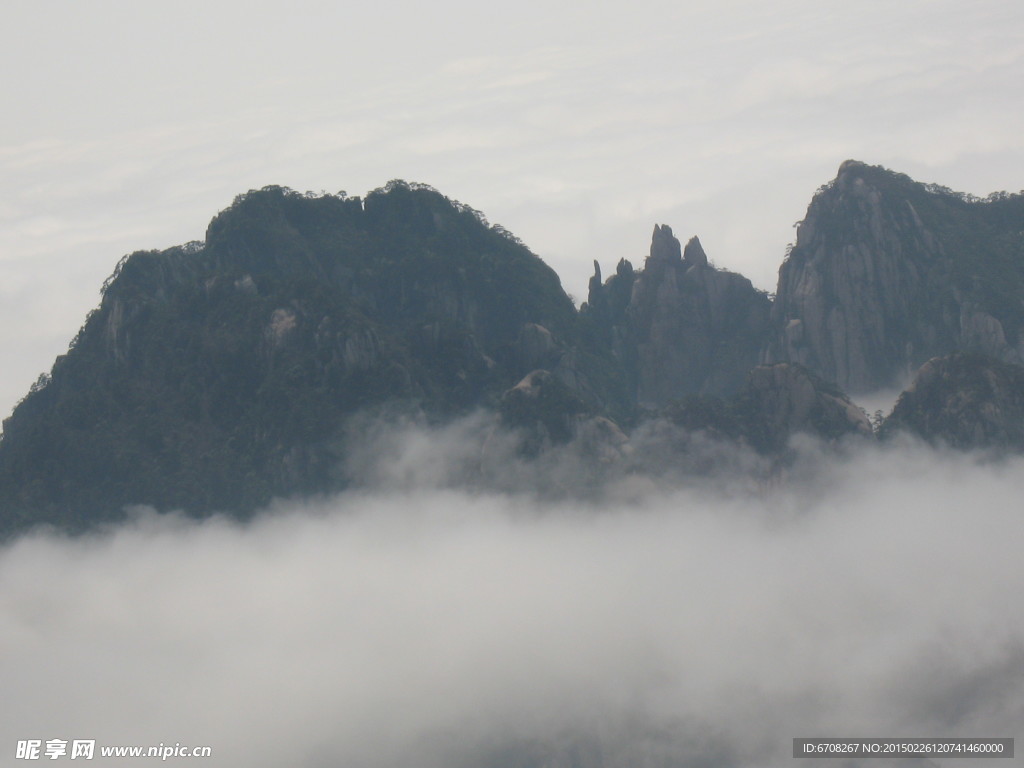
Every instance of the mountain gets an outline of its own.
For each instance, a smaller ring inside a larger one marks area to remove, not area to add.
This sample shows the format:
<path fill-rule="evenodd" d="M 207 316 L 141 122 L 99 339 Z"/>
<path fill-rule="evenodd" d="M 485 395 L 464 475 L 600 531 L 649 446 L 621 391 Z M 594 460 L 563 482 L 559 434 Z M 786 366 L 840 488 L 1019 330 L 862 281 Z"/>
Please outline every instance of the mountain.
<path fill-rule="evenodd" d="M 630 383 L 632 401 L 644 408 L 657 409 L 684 395 L 694 393 L 729 395 L 739 391 L 750 368 L 757 364 L 766 336 L 771 304 L 766 294 L 755 289 L 746 277 L 711 266 L 699 240 L 694 236 L 683 249 L 669 226 L 656 226 L 643 270 L 636 273 L 628 262 L 621 261 L 615 275 L 602 285 L 597 264 L 582 316 L 593 326 L 593 332 L 621 364 Z"/>
<path fill-rule="evenodd" d="M 1024 364 L 1024 196 L 999 193 L 983 201 L 934 185 L 918 183 L 904 175 L 853 161 L 843 163 L 835 180 L 818 190 L 799 226 L 796 244 L 780 268 L 777 295 L 772 311 L 773 333 L 764 360 L 798 362 L 850 392 L 861 393 L 904 385 L 918 367 L 932 358 L 960 350 L 981 352 L 1011 363 Z"/>
<path fill-rule="evenodd" d="M 927 363 L 883 427 L 885 435 L 903 429 L 960 447 L 1023 449 L 1024 333 L 1024 195 L 995 195 L 982 201 L 849 160 L 815 196 L 781 271 L 775 304 L 744 277 L 713 266 L 696 236 L 683 247 L 668 225 L 655 226 L 648 256 L 639 271 L 623 258 L 606 281 L 596 261 L 587 301 L 577 312 L 554 272 L 507 231 L 429 187 L 396 181 L 363 197 L 303 195 L 278 186 L 248 192 L 212 220 L 202 243 L 128 255 L 104 285 L 102 299 L 68 349 L 4 422 L 0 448 L 0 536 L 43 522 L 75 531 L 120 515 L 125 505 L 144 504 L 203 516 L 218 511 L 246 515 L 279 497 L 317 495 L 346 487 L 344 459 L 361 437 L 354 416 L 408 414 L 437 423 L 481 408 L 519 436 L 517 456 L 530 460 L 571 444 L 599 479 L 608 464 L 644 456 L 628 446 L 630 432 L 654 422 L 748 446 L 767 457 L 785 456 L 791 436 L 804 431 L 829 443 L 871 432 L 865 416 L 843 393 L 889 387 Z"/>
<path fill-rule="evenodd" d="M 440 417 L 491 403 L 533 367 L 557 363 L 575 340 L 576 311 L 553 270 L 502 229 L 489 226 L 480 214 L 427 188 L 396 182 L 361 199 L 338 196 L 307 197 L 276 186 L 243 195 L 210 222 L 204 243 L 127 256 L 104 287 L 101 305 L 90 316 L 69 349 L 5 422 L 0 450 L 0 504 L 8 529 L 28 520 L 44 520 L 71 527 L 117 513 L 123 505 L 146 503 L 164 509 L 250 511 L 277 496 L 317 493 L 336 488 L 347 417 L 358 410 L 379 406 L 414 408 Z M 577 353 L 561 368 L 592 393 L 601 388 L 587 379 L 588 355 Z"/>

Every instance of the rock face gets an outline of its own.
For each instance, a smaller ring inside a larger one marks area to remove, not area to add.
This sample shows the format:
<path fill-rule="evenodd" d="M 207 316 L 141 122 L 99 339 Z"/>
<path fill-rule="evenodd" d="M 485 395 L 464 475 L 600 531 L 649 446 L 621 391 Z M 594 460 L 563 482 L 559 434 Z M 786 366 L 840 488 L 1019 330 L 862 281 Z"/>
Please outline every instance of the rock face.
<path fill-rule="evenodd" d="M 741 440 L 763 454 L 777 454 L 785 450 L 791 437 L 801 432 L 831 442 L 850 436 L 872 437 L 871 425 L 865 413 L 842 392 L 798 364 L 782 363 L 756 367 L 750 371 L 744 389 L 728 400 L 704 396 L 690 397 L 669 407 L 665 413 L 674 423 L 691 431 L 702 430 L 720 437 Z"/>
<path fill-rule="evenodd" d="M 565 443 L 573 436 L 575 423 L 580 416 L 587 414 L 588 410 L 582 400 L 557 378 L 547 371 L 539 369 L 528 374 L 515 386 L 506 391 L 501 398 L 499 410 L 502 420 L 506 425 L 527 430 L 534 433 L 528 441 L 530 452 L 536 452 L 542 444 Z"/>
<path fill-rule="evenodd" d="M 908 431 L 933 443 L 942 443 L 960 449 L 986 448 L 1024 450 L 1024 368 L 978 354 L 957 353 L 928 361 L 920 370 L 911 386 L 901 395 L 892 412 L 882 425 L 881 435 L 888 436 L 900 431 Z"/>
<path fill-rule="evenodd" d="M 504 425 L 520 431 L 519 452 L 527 456 L 537 456 L 549 448 L 575 441 L 577 450 L 600 463 L 608 463 L 619 459 L 628 439 L 616 423 L 588 408 L 581 398 L 558 377 L 546 370 L 534 370 L 502 395 L 499 405 L 499 414 Z"/>
<path fill-rule="evenodd" d="M 759 434 L 752 435 L 754 443 L 763 450 L 781 448 L 793 434 L 807 433 L 829 441 L 837 440 L 849 435 L 872 437 L 872 429 L 866 414 L 841 391 L 800 366 L 793 364 L 776 364 L 756 367 L 750 371 L 746 387 L 740 398 L 739 406 L 747 415 L 748 424 L 757 425 Z"/>
<path fill-rule="evenodd" d="M 780 269 L 777 297 L 772 311 L 773 335 L 763 357 L 767 362 L 788 361 L 800 363 L 854 394 L 905 384 L 914 370 L 932 357 L 958 350 L 975 350 L 1018 364 L 1024 359 L 1024 196 L 996 195 L 984 202 L 942 188 L 915 182 L 903 175 L 847 160 L 832 183 L 819 190 L 799 228 L 796 245 Z"/>
<path fill-rule="evenodd" d="M 628 373 L 634 401 L 642 407 L 657 409 L 689 393 L 730 394 L 741 388 L 747 371 L 757 362 L 766 333 L 771 301 L 744 277 L 711 266 L 698 239 L 693 237 L 683 250 L 668 226 L 655 226 L 650 251 L 643 270 L 636 274 L 627 262 L 621 262 L 615 276 L 601 285 L 599 268 L 591 282 L 588 306 L 603 329 L 600 334 Z"/>

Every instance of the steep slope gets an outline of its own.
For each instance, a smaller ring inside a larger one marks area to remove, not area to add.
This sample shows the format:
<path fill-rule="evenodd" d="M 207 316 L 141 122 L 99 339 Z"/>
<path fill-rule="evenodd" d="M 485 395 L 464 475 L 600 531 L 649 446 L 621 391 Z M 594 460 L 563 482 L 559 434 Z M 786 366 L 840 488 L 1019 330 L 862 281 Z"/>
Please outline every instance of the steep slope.
<path fill-rule="evenodd" d="M 958 449 L 987 448 L 1020 451 L 1024 450 L 1024 368 L 978 354 L 957 353 L 928 361 L 920 370 L 911 386 L 901 395 L 892 412 L 882 425 L 881 435 L 888 436 L 900 431 L 907 431 L 934 443 L 942 443 Z"/>
<path fill-rule="evenodd" d="M 590 293 L 584 315 L 596 328 L 594 335 L 609 346 L 628 374 L 636 404 L 653 410 L 689 393 L 732 394 L 742 387 L 747 371 L 756 364 L 766 335 L 771 302 L 743 276 L 712 267 L 698 239 L 693 237 L 683 250 L 668 226 L 655 226 L 650 251 L 642 271 L 636 274 L 628 262 L 621 262 L 615 275 L 602 285 L 598 268 L 590 286 Z"/>
<path fill-rule="evenodd" d="M 799 362 L 854 394 L 902 384 L 927 359 L 957 350 L 975 350 L 1018 364 L 1024 357 L 1024 195 L 995 195 L 983 202 L 940 187 L 918 183 L 901 174 L 847 160 L 832 183 L 819 190 L 800 225 L 796 245 L 780 269 L 778 291 L 772 314 L 774 329 L 764 360 Z"/>
<path fill-rule="evenodd" d="M 576 312 L 553 271 L 515 239 L 487 225 L 480 215 L 426 188 L 394 183 L 361 199 L 339 196 L 307 197 L 276 187 L 244 195 L 210 223 L 205 243 L 127 256 L 105 287 L 101 306 L 92 313 L 69 350 L 5 421 L 0 451 L 0 526 L 9 529 L 43 519 L 71 527 L 117 513 L 122 505 L 140 503 L 204 513 L 219 509 L 247 512 L 277 496 L 322 492 L 334 487 L 346 416 L 360 408 L 401 403 L 442 415 L 496 400 L 533 365 L 523 340 L 540 333 L 557 349 L 573 343 Z"/>

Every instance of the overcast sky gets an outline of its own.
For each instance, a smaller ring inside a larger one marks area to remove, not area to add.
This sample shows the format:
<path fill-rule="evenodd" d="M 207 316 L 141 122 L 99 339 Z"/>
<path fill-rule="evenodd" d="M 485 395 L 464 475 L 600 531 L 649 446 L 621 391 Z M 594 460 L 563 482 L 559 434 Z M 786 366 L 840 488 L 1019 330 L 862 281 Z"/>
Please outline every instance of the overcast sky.
<path fill-rule="evenodd" d="M 162 248 L 203 237 L 208 220 L 241 192 L 269 184 L 362 194 L 397 177 L 430 184 L 510 229 L 559 271 L 567 291 L 582 301 L 595 257 L 608 269 L 623 256 L 642 261 L 654 223 L 669 223 L 682 239 L 698 233 L 711 259 L 772 291 L 779 262 L 814 191 L 850 156 L 976 194 L 1024 188 L 1024 6 L 1017 0 L 928 0 L 825 2 L 819 0 L 597 3 L 438 1 L 429 3 L 209 2 L 144 3 L 103 0 L 87 3 L 7 0 L 0 35 L 0 96 L 4 117 L 0 126 L 0 410 L 6 413 L 71 340 L 120 256 L 132 250 Z"/>

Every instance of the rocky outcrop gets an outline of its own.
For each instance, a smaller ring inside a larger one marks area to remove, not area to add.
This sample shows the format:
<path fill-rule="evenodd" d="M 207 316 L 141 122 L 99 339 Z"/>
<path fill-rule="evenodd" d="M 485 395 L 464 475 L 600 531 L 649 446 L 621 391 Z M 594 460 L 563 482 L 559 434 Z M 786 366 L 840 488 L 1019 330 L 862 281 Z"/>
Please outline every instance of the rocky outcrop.
<path fill-rule="evenodd" d="M 698 239 L 693 237 L 683 250 L 669 226 L 655 226 L 650 251 L 642 271 L 636 274 L 627 262 L 621 262 L 615 276 L 601 286 L 599 268 L 592 280 L 588 305 L 601 330 L 600 334 L 628 374 L 634 401 L 642 407 L 655 409 L 689 393 L 730 394 L 739 390 L 750 367 L 756 364 L 765 337 L 771 302 L 744 277 L 711 266 Z M 623 289 L 629 285 L 628 302 Z"/>
<path fill-rule="evenodd" d="M 572 435 L 572 421 L 578 416 L 587 412 L 584 402 L 559 380 L 546 370 L 535 370 L 502 395 L 499 407 L 499 412 L 504 423 L 508 426 L 522 428 L 537 428 L 547 440 L 556 443 L 566 442 Z"/>
<path fill-rule="evenodd" d="M 921 364 L 932 357 L 958 350 L 978 350 L 1010 362 L 1024 362 L 1024 232 L 1024 196 L 997 196 L 983 202 L 879 168 L 847 160 L 832 183 L 819 190 L 799 227 L 796 244 L 780 269 L 777 296 L 772 312 L 773 332 L 763 360 L 799 362 L 854 394 L 902 385 Z"/>
<path fill-rule="evenodd" d="M 745 389 L 739 399 L 738 405 L 751 428 L 751 442 L 763 449 L 778 449 L 784 446 L 792 435 L 799 433 L 810 434 L 827 441 L 834 441 L 850 436 L 871 437 L 873 433 L 867 415 L 840 390 L 799 365 L 793 364 L 775 364 L 756 367 L 750 371 Z"/>
<path fill-rule="evenodd" d="M 949 356 L 932 359 L 922 366 L 910 387 L 902 393 L 892 412 L 882 425 L 881 433 L 885 438 L 902 431 L 910 432 L 932 443 L 941 443 L 960 449 L 992 448 L 1024 451 L 1024 368 L 979 354 L 957 353 Z"/>
<path fill-rule="evenodd" d="M 666 408 L 666 414 L 673 423 L 690 431 L 704 431 L 716 437 L 738 440 L 754 448 L 761 453 L 777 455 L 785 451 L 791 437 L 797 434 L 808 434 L 828 442 L 834 442 L 850 436 L 872 437 L 872 429 L 866 414 L 841 391 L 798 364 L 782 364 L 757 366 L 749 372 L 744 390 L 728 400 L 703 396 L 691 396 Z"/>
<path fill-rule="evenodd" d="M 581 454 L 604 464 L 619 459 L 629 439 L 613 421 L 592 411 L 560 378 L 545 370 L 535 370 L 522 379 L 518 384 L 505 392 L 500 400 L 499 413 L 503 424 L 520 431 L 519 451 L 524 455 L 536 456 L 547 449 L 573 441 Z"/>

